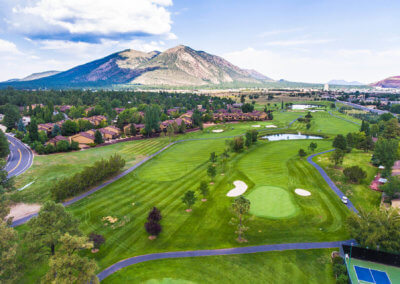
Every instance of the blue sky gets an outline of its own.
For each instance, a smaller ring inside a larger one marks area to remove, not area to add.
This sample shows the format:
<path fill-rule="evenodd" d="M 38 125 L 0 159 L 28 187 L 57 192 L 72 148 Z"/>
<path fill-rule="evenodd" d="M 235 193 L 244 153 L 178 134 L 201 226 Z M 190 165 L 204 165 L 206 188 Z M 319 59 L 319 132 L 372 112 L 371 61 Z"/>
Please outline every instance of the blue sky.
<path fill-rule="evenodd" d="M 395 75 L 400 75 L 400 1 L 336 1 L 284 1 L 164 0 L 0 0 L 0 80 L 26 76 L 31 73 L 49 70 L 64 70 L 127 48 L 149 51 L 156 49 L 161 51 L 179 44 L 183 44 L 221 56 L 241 67 L 255 69 L 272 78 L 308 82 L 326 82 L 332 79 L 355 80 L 368 83 Z"/>

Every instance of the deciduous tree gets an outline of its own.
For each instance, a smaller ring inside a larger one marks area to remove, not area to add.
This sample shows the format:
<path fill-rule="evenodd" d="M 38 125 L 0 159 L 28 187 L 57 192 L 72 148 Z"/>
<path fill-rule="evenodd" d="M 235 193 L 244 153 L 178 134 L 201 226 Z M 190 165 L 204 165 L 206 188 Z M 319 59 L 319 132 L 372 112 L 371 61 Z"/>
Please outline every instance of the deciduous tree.
<path fill-rule="evenodd" d="M 243 196 L 242 195 L 236 198 L 235 198 L 234 202 L 232 206 L 233 211 L 237 218 L 237 220 L 233 219 L 231 222 L 234 224 L 236 223 L 237 227 L 237 231 L 236 232 L 238 235 L 238 242 L 241 242 L 246 241 L 243 237 L 243 233 L 249 228 L 244 225 L 244 218 L 248 213 L 250 209 L 250 201 Z"/>
<path fill-rule="evenodd" d="M 51 201 L 47 201 L 40 210 L 37 217 L 31 219 L 27 224 L 29 229 L 25 238 L 26 243 L 32 252 L 39 258 L 45 255 L 54 255 L 57 246 L 61 237 L 66 233 L 73 235 L 80 235 L 79 225 L 77 220 L 68 212 L 65 209 L 61 204 L 57 204 Z"/>
<path fill-rule="evenodd" d="M 19 273 L 19 270 L 17 264 L 18 263 L 17 259 L 18 237 L 16 232 L 13 228 L 9 227 L 7 223 L 0 218 L 0 283 L 13 283 L 16 279 Z"/>
<path fill-rule="evenodd" d="M 66 233 L 57 240 L 60 244 L 59 250 L 49 259 L 49 270 L 44 278 L 45 282 L 54 283 L 99 283 L 96 275 L 97 265 L 95 261 L 91 260 L 86 257 L 82 257 L 78 254 L 79 250 L 92 248 L 93 244 L 88 241 L 87 237 L 80 237 Z"/>
<path fill-rule="evenodd" d="M 190 211 L 192 207 L 195 203 L 197 199 L 195 195 L 195 192 L 190 190 L 186 192 L 182 199 L 182 201 L 187 207 L 187 211 Z"/>

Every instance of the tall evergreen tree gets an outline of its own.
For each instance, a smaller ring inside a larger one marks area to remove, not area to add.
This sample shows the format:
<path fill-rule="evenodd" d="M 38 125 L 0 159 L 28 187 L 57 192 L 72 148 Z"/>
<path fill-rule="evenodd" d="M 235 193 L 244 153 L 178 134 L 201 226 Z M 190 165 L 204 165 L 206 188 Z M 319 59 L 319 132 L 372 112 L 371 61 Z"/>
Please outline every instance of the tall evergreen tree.
<path fill-rule="evenodd" d="M 32 142 L 35 141 L 37 141 L 39 137 L 38 130 L 38 126 L 37 122 L 35 118 L 32 118 L 28 128 L 29 130 L 29 137 Z"/>
<path fill-rule="evenodd" d="M 104 143 L 104 142 L 101 132 L 98 130 L 97 129 L 95 133 L 95 137 L 94 141 L 96 144 L 100 144 Z"/>

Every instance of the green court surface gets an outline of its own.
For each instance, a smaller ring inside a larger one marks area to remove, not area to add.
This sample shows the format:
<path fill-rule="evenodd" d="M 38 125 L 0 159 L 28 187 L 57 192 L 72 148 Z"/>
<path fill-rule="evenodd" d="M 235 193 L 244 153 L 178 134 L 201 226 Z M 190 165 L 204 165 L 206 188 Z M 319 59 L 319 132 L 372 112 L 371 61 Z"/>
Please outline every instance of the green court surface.
<path fill-rule="evenodd" d="M 251 203 L 250 213 L 260 217 L 275 218 L 287 218 L 293 216 L 297 213 L 297 207 L 292 200 L 288 192 L 284 189 L 279 187 L 267 186 L 259 186 L 250 192 L 247 196 Z"/>
<path fill-rule="evenodd" d="M 351 282 L 354 284 L 363 283 L 361 284 L 367 283 L 369 282 L 359 281 L 358 281 L 354 266 L 358 266 L 360 267 L 367 268 L 384 272 L 386 272 L 392 284 L 400 283 L 400 267 L 391 266 L 383 264 L 368 261 L 352 258 L 346 260 L 347 267 L 350 275 Z"/>

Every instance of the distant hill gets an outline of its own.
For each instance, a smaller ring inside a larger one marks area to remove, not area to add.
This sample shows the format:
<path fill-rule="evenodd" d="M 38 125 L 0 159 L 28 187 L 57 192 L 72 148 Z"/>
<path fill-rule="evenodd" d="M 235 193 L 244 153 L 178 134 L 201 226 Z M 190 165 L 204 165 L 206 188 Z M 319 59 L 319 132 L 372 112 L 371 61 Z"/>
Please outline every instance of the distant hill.
<path fill-rule="evenodd" d="M 335 85 L 352 86 L 358 86 L 367 85 L 365 84 L 357 81 L 353 81 L 337 80 L 332 80 L 327 83 L 330 85 Z"/>
<path fill-rule="evenodd" d="M 254 70 L 241 69 L 222 58 L 202 51 L 198 51 L 186 46 L 181 45 L 162 52 L 154 51 L 148 53 L 129 49 L 108 56 L 73 68 L 69 70 L 46 76 L 42 73 L 32 75 L 22 80 L 3 82 L 0 87 L 11 86 L 25 88 L 48 88 L 89 87 L 108 86 L 122 84 L 128 84 L 148 86 L 192 86 L 215 85 L 234 83 L 257 84 L 274 81 Z"/>
<path fill-rule="evenodd" d="M 61 71 L 44 71 L 46 72 L 34 73 L 24 78 L 17 80 L 20 81 L 30 81 L 39 79 L 55 75 L 59 73 L 61 73 Z"/>
<path fill-rule="evenodd" d="M 258 80 L 262 80 L 268 82 L 274 82 L 274 80 L 262 74 L 255 70 L 251 69 L 243 69 L 254 78 Z"/>
<path fill-rule="evenodd" d="M 387 78 L 383 80 L 379 81 L 375 83 L 370 84 L 370 86 L 386 88 L 400 88 L 400 76 L 394 76 Z"/>

